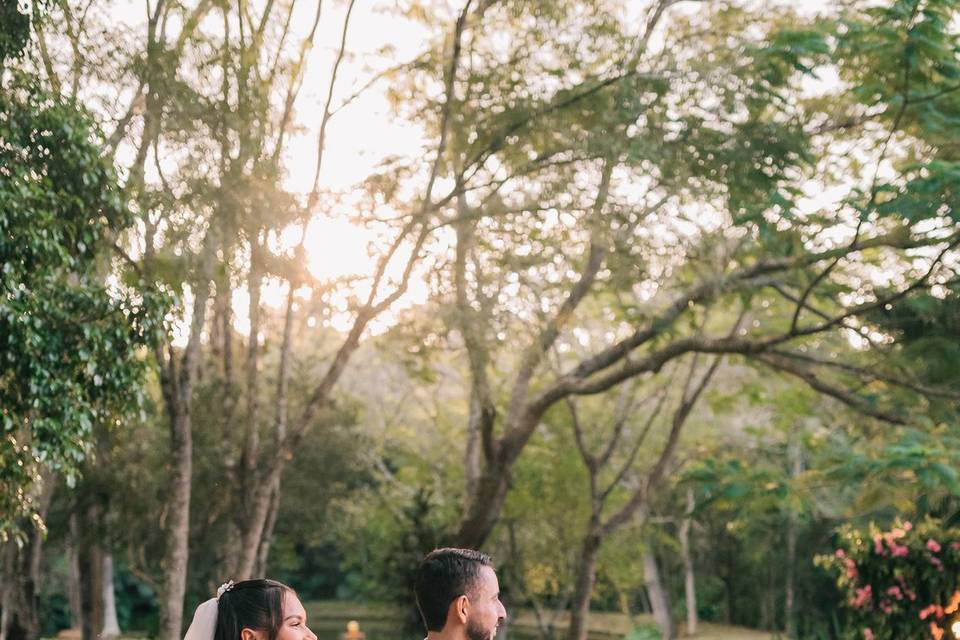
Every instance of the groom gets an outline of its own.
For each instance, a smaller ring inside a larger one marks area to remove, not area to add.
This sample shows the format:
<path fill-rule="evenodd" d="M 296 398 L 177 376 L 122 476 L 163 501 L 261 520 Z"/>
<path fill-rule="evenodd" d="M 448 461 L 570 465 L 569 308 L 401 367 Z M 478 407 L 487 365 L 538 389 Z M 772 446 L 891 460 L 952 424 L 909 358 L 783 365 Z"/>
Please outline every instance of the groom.
<path fill-rule="evenodd" d="M 494 640 L 499 626 L 505 621 L 506 611 L 499 598 L 499 584 L 488 555 L 470 549 L 443 548 L 434 550 L 423 559 L 419 567 L 415 583 L 415 592 L 417 604 L 427 630 L 427 640 Z"/>

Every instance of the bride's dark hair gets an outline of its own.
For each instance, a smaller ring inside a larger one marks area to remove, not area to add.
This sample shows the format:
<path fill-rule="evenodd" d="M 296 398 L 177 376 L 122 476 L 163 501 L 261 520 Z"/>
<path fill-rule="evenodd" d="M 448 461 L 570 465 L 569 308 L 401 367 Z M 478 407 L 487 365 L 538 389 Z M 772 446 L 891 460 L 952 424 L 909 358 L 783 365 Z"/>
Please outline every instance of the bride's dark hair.
<path fill-rule="evenodd" d="M 214 640 L 240 640 L 241 629 L 248 628 L 266 633 L 267 640 L 275 640 L 283 621 L 283 594 L 288 591 L 294 593 L 291 588 L 277 581 L 266 579 L 255 579 L 238 582 L 219 597 L 216 629 L 214 635 Z"/>

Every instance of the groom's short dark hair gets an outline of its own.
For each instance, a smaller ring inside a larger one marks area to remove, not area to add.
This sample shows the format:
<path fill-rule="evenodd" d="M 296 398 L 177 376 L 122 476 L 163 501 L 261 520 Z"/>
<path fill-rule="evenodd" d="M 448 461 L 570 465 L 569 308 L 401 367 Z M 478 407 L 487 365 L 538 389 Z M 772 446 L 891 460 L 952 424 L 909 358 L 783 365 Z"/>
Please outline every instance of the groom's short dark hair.
<path fill-rule="evenodd" d="M 482 566 L 491 566 L 491 558 L 487 555 L 476 550 L 453 548 L 439 548 L 427 554 L 421 562 L 418 569 L 414 587 L 417 605 L 428 632 L 442 630 L 446 622 L 449 606 L 458 597 L 471 591 L 479 575 Z"/>

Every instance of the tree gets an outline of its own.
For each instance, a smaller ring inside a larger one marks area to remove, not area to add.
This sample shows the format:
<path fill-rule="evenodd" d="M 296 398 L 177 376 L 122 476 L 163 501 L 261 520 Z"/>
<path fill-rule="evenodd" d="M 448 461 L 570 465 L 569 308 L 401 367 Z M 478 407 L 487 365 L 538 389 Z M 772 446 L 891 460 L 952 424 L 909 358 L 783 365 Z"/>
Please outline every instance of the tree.
<path fill-rule="evenodd" d="M 227 472 L 241 478 L 233 504 L 238 526 L 226 545 L 242 552 L 227 558 L 237 577 L 248 575 L 265 561 L 283 472 L 304 437 L 331 406 L 333 390 L 371 323 L 403 295 L 431 233 L 440 163 L 446 141 L 446 125 L 440 126 L 438 148 L 412 182 L 418 209 L 412 220 L 382 224 L 385 239 L 372 274 L 350 296 L 353 321 L 330 361 L 322 364 L 300 414 L 288 419 L 287 380 L 293 319 L 301 304 L 300 285 L 318 284 L 305 277 L 301 253 L 270 250 L 270 240 L 293 224 L 303 227 L 318 210 L 328 214 L 334 205 L 332 195 L 321 189 L 320 178 L 328 121 L 354 97 L 335 105 L 332 80 L 319 128 L 317 166 L 313 190 L 299 199 L 280 188 L 284 144 L 292 128 L 293 107 L 303 79 L 303 66 L 321 16 L 319 3 L 312 15 L 312 28 L 292 47 L 294 2 L 269 3 L 263 7 L 218 7 L 206 1 L 190 6 L 162 1 L 149 5 L 142 40 L 131 45 L 123 76 L 105 79 L 122 96 L 111 141 L 132 155 L 124 191 L 137 214 L 142 234 L 133 234 L 125 246 L 131 269 L 178 292 L 185 345 L 175 345 L 172 334 L 154 353 L 170 430 L 171 479 L 168 494 L 161 636 L 172 638 L 180 633 L 188 556 L 195 397 L 203 371 L 204 334 L 208 327 L 223 361 L 223 417 L 230 421 L 241 408 L 245 429 L 232 440 L 242 455 L 227 457 Z M 259 330 L 261 318 L 260 289 L 268 276 L 286 282 L 287 298 L 277 390 L 271 401 L 275 419 L 262 420 Z M 74 72 L 70 90 L 85 89 L 84 72 L 96 78 L 103 69 L 90 64 L 79 42 L 89 38 L 88 12 L 74 14 L 66 4 L 61 8 L 67 47 L 44 46 L 44 67 L 52 84 L 63 66 Z M 230 298 L 236 284 L 243 282 L 250 296 L 251 337 L 247 341 L 243 386 L 234 379 Z M 339 54 L 332 70 L 333 79 L 343 56 L 352 4 L 347 3 Z M 469 3 L 455 23 L 454 40 L 459 39 L 466 26 Z M 132 95 L 121 88 L 128 75 L 135 82 Z M 371 200 L 376 200 L 382 187 L 371 181 Z M 270 446 L 261 446 L 261 430 L 270 433 Z M 333 288 L 324 283 L 315 286 L 324 296 Z M 212 28 L 211 16 L 218 15 L 222 28 Z M 215 308 L 212 323 L 206 311 L 212 300 Z M 245 407 L 237 401 L 240 391 L 247 393 Z"/>
<path fill-rule="evenodd" d="M 819 557 L 818 561 L 836 575 L 837 583 L 844 595 L 843 604 L 850 614 L 847 637 L 881 640 L 885 638 L 930 638 L 940 640 L 947 633 L 955 633 L 957 626 L 956 615 L 960 609 L 960 591 L 956 586 L 955 579 L 960 561 L 960 532 L 934 520 L 926 520 L 915 526 L 909 522 L 898 523 L 889 531 L 881 531 L 872 526 L 869 531 L 861 531 L 848 527 L 843 530 L 840 546 L 834 554 Z"/>
<path fill-rule="evenodd" d="M 630 453 L 613 474 L 612 479 L 605 481 L 601 476 L 621 442 L 631 411 L 626 408 L 615 414 L 612 427 L 589 429 L 593 432 L 612 433 L 599 450 L 591 450 L 585 439 L 586 427 L 581 424 L 575 400 L 567 401 L 576 444 L 590 481 L 591 515 L 579 554 L 575 587 L 571 603 L 571 621 L 567 637 L 571 640 L 586 640 L 590 601 L 596 579 L 596 565 L 601 546 L 611 534 L 635 517 L 646 519 L 651 495 L 668 472 L 684 426 L 699 398 L 716 372 L 721 360 L 717 357 L 701 374 L 697 370 L 698 361 L 694 356 L 676 409 L 672 414 L 666 439 L 661 445 L 650 446 L 645 440 L 658 416 L 667 393 L 662 389 L 653 409 L 646 409 L 646 417 L 627 449 Z M 673 637 L 673 622 L 658 575 L 655 556 L 648 547 L 644 556 L 644 568 L 661 632 L 665 638 Z M 637 488 L 630 489 L 619 507 L 608 507 L 608 500 L 631 472 L 638 454 L 646 443 L 647 449 L 656 451 L 648 470 L 633 480 Z"/>
<path fill-rule="evenodd" d="M 601 394 L 633 377 L 654 375 L 675 359 L 694 353 L 733 355 L 789 375 L 872 418 L 896 425 L 908 421 L 884 402 L 856 392 L 860 380 L 882 374 L 896 386 L 909 382 L 887 369 L 841 368 L 806 358 L 803 350 L 838 337 L 866 341 L 879 357 L 897 349 L 874 341 L 870 313 L 956 278 L 957 216 L 949 185 L 953 167 L 943 122 L 957 109 L 949 78 L 957 67 L 944 2 L 894 3 L 879 9 L 856 5 L 830 18 L 769 18 L 737 6 L 707 6 L 694 17 L 670 13 L 672 3 L 653 4 L 642 30 L 631 34 L 617 18 L 619 4 L 596 2 L 580 11 L 565 3 L 539 4 L 535 13 L 506 3 L 485 7 L 486 32 L 472 34 L 462 52 L 471 63 L 454 82 L 459 91 L 446 170 L 458 196 L 443 214 L 457 236 L 442 281 L 454 328 L 462 338 L 471 376 L 471 417 L 467 429 L 468 502 L 455 540 L 474 547 L 488 538 L 501 513 L 513 467 L 547 411 L 568 397 Z M 609 335 L 578 351 L 571 349 L 587 302 L 609 308 Z M 692 333 L 708 309 L 738 307 L 747 315 L 745 327 L 733 335 Z M 803 95 L 803 80 L 831 68 L 844 80 L 814 98 Z M 814 184 L 834 186 L 847 195 L 813 210 L 802 198 Z M 838 145 L 863 136 L 865 164 L 837 153 Z M 558 375 L 545 368 L 545 355 L 557 344 L 567 350 Z M 509 45 L 485 34 L 510 33 Z M 879 281 L 872 276 L 881 265 L 889 277 Z M 880 127 L 879 139 L 863 132 Z"/>
<path fill-rule="evenodd" d="M 4 574 L 18 576 L 3 586 L 4 638 L 30 638 L 39 636 L 37 601 L 45 514 L 60 477 L 73 484 L 83 460 L 92 453 L 94 427 L 127 419 L 138 409 L 145 364 L 141 352 L 158 338 L 163 298 L 144 285 L 122 291 L 106 283 L 104 266 L 116 237 L 133 222 L 123 203 L 117 177 L 104 151 L 104 139 L 89 112 L 46 90 L 30 70 L 30 58 L 18 61 L 30 39 L 30 17 L 19 13 L 16 3 L 4 3 L 0 42 L 0 62 L 3 66 L 0 90 L 0 166 L 0 264 L 0 343 L 4 344 L 0 374 L 0 403 L 3 407 L 0 474 L 0 537 L 4 556 Z"/>

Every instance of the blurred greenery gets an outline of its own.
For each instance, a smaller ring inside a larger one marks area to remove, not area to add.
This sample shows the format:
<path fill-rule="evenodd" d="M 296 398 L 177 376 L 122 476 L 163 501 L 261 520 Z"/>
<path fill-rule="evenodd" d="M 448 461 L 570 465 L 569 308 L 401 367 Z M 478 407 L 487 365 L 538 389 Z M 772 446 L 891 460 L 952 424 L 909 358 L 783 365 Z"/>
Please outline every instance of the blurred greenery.
<path fill-rule="evenodd" d="M 264 574 L 289 583 L 327 623 L 349 609 L 412 639 L 422 634 L 410 591 L 418 560 L 437 545 L 473 544 L 493 554 L 507 608 L 519 613 L 511 637 L 584 640 L 569 622 L 585 603 L 592 633 L 638 640 L 663 636 L 662 613 L 681 629 L 691 611 L 704 623 L 699 637 L 841 638 L 862 627 L 831 572 L 813 562 L 855 531 L 886 530 L 901 518 L 946 529 L 960 524 L 960 31 L 960 12 L 953 0 L 852 0 L 811 9 L 786 3 L 559 0 L 468 3 L 437 0 L 357 4 L 358 20 L 384 19 L 421 35 L 419 56 L 398 67 L 393 32 L 375 36 L 384 48 L 336 51 L 321 73 L 306 3 L 154 2 L 127 25 L 113 0 L 92 0 L 81 10 L 66 2 L 0 3 L 0 529 L 0 605 L 16 614 L 18 638 L 83 625 L 91 638 L 103 623 L 102 562 L 112 559 L 117 621 L 124 632 L 174 640 L 194 607 L 227 579 Z M 314 187 L 296 187 L 303 135 L 317 136 L 318 165 L 361 153 L 332 116 L 357 105 L 351 94 L 363 88 L 387 102 L 390 122 L 423 134 L 416 149 L 381 158 L 354 187 L 331 187 L 319 165 Z M 350 224 L 367 246 L 370 272 L 339 276 L 342 258 L 310 246 L 311 228 L 329 233 Z M 323 29 L 344 28 L 354 2 L 324 3 Z M 316 77 L 338 74 L 332 102 L 318 109 Z M 928 628 L 908 623 L 897 634 L 926 639 Z M 179 574 L 171 561 L 182 541 L 188 560 Z M 685 588 L 691 569 L 696 605 Z"/>

